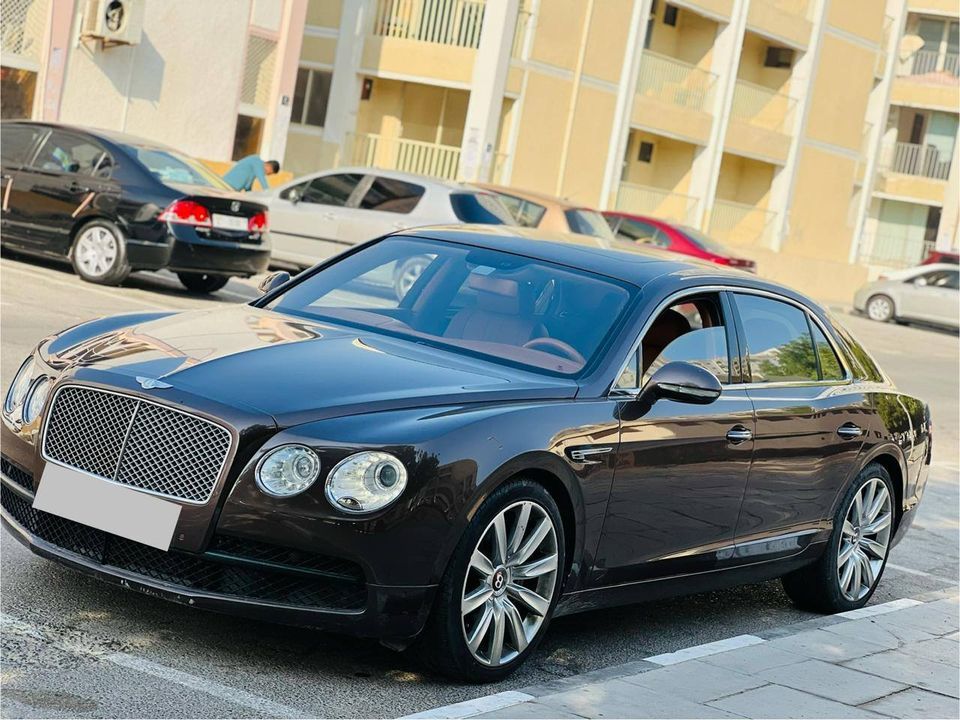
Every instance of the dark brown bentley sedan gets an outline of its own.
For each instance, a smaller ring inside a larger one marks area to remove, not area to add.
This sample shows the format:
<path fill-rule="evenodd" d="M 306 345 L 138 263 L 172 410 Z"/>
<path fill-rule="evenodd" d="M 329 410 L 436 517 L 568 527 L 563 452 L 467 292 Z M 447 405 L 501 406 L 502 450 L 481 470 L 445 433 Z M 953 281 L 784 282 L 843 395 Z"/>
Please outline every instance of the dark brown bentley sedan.
<path fill-rule="evenodd" d="M 858 343 L 820 306 L 794 292 L 740 272 L 637 250 L 623 251 L 524 234 L 515 228 L 461 227 L 406 231 L 361 245 L 290 280 L 284 274 L 268 277 L 260 300 L 226 309 L 120 315 L 84 323 L 42 340 L 22 365 L 4 399 L 2 433 L 2 517 L 8 530 L 38 554 L 118 585 L 196 607 L 377 637 L 393 648 L 415 645 L 444 673 L 478 682 L 502 679 L 532 654 L 555 615 L 778 577 L 796 604 L 828 613 L 865 605 L 879 583 L 889 552 L 913 521 L 932 455 L 929 410 L 923 402 L 899 392 Z M 392 270 L 416 257 L 424 269 L 401 298 L 395 292 Z"/>

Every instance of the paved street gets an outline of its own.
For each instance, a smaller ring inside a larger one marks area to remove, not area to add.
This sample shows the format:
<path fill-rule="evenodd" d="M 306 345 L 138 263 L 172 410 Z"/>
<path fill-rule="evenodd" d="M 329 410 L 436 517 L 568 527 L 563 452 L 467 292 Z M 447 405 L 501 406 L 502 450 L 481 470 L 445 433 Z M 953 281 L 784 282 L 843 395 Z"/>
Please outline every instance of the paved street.
<path fill-rule="evenodd" d="M 396 654 L 372 642 L 202 613 L 99 583 L 36 557 L 5 534 L 2 539 L 2 706 L 2 717 L 231 717 L 276 716 L 396 717 L 499 692 L 544 686 L 565 678 L 740 635 L 764 636 L 799 622 L 823 619 L 792 608 L 777 582 L 558 619 L 536 657 L 508 681 L 494 687 L 458 685 L 424 672 L 414 656 Z M 873 604 L 918 597 L 958 584 L 958 445 L 960 373 L 956 335 L 929 329 L 877 324 L 855 316 L 843 319 L 905 391 L 929 400 L 934 417 L 934 467 L 925 499 L 911 534 L 894 550 Z M 152 309 L 182 309 L 242 301 L 255 297 L 254 281 L 234 281 L 210 298 L 189 296 L 172 275 L 133 275 L 122 289 L 86 285 L 63 268 L 5 256 L 0 262 L 3 389 L 35 342 L 47 334 L 95 316 Z"/>

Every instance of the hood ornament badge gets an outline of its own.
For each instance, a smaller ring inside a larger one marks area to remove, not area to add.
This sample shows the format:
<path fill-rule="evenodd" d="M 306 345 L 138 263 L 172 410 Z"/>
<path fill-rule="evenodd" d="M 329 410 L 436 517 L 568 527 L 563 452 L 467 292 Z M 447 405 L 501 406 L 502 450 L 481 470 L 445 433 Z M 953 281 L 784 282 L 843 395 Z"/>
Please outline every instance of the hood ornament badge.
<path fill-rule="evenodd" d="M 136 380 L 143 389 L 167 389 L 172 387 L 171 384 L 152 378 L 140 376 L 136 376 Z"/>

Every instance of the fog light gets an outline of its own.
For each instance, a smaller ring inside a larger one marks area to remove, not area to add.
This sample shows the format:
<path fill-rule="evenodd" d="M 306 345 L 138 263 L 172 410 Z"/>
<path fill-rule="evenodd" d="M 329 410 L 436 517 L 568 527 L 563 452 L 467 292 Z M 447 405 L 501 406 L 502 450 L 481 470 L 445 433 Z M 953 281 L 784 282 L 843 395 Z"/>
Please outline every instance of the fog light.
<path fill-rule="evenodd" d="M 269 452 L 260 462 L 256 471 L 256 481 L 261 490 L 267 494 L 276 497 L 289 497 L 304 492 L 316 481 L 320 470 L 320 459 L 314 451 L 304 445 L 284 445 Z"/>
<path fill-rule="evenodd" d="M 344 459 L 334 467 L 326 481 L 326 494 L 328 499 L 335 507 L 349 513 L 369 513 L 383 508 L 396 500 L 401 494 L 406 486 L 407 474 L 405 467 L 397 458 L 387 453 L 368 451 L 354 454 Z"/>

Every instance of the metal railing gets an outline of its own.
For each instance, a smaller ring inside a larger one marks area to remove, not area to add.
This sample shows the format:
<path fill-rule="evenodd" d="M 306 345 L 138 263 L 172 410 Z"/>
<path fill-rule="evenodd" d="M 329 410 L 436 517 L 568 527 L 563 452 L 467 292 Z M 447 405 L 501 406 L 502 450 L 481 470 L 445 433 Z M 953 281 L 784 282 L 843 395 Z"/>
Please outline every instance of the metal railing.
<path fill-rule="evenodd" d="M 444 145 L 422 141 L 382 136 L 377 134 L 352 133 L 347 136 L 343 164 L 371 167 L 409 172 L 456 181 L 459 173 L 461 151 L 459 147 Z"/>
<path fill-rule="evenodd" d="M 716 199 L 710 215 L 709 229 L 710 235 L 722 242 L 728 242 L 733 245 L 772 248 L 777 213 L 748 204 Z"/>
<path fill-rule="evenodd" d="M 864 232 L 861 237 L 859 259 L 862 263 L 894 268 L 904 268 L 918 265 L 928 253 L 933 243 L 920 236 L 909 237 L 901 231 L 879 229 L 872 232 Z"/>
<path fill-rule="evenodd" d="M 792 129 L 796 100 L 788 95 L 744 80 L 736 80 L 730 117 L 761 128 L 789 134 Z"/>
<path fill-rule="evenodd" d="M 960 76 L 960 55 L 953 53 L 942 53 L 935 51 L 921 51 L 916 52 L 901 64 L 901 75 L 918 76 L 939 73 L 943 73 L 956 77 Z"/>
<path fill-rule="evenodd" d="M 619 211 L 653 216 L 662 219 L 690 225 L 697 224 L 695 215 L 699 200 L 695 197 L 672 192 L 666 189 L 624 182 L 619 184 L 615 207 Z"/>
<path fill-rule="evenodd" d="M 680 107 L 696 110 L 708 110 L 712 95 L 716 76 L 695 66 L 672 58 L 648 51 L 644 51 L 641 60 L 638 77 L 637 92 L 641 95 L 655 98 Z"/>
<path fill-rule="evenodd" d="M 485 8 L 485 0 L 378 0 L 372 31 L 374 35 L 475 49 L 479 46 Z"/>
<path fill-rule="evenodd" d="M 881 167 L 894 173 L 925 177 L 937 180 L 946 180 L 949 176 L 952 160 L 951 155 L 943 152 L 935 146 L 900 142 L 884 145 L 881 157 Z"/>

